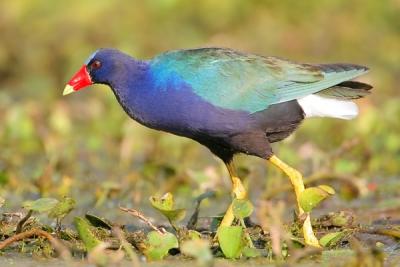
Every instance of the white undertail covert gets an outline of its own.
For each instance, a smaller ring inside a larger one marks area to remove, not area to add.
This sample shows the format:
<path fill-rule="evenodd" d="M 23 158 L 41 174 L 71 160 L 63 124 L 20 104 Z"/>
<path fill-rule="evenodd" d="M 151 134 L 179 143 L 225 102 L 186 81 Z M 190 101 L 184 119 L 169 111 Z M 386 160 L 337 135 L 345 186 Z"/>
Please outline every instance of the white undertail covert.
<path fill-rule="evenodd" d="M 304 112 L 306 117 L 329 117 L 342 119 L 349 120 L 355 118 L 358 114 L 358 108 L 356 104 L 351 101 L 347 101 L 339 100 L 331 98 L 327 98 L 312 94 L 304 97 L 297 100 Z"/>

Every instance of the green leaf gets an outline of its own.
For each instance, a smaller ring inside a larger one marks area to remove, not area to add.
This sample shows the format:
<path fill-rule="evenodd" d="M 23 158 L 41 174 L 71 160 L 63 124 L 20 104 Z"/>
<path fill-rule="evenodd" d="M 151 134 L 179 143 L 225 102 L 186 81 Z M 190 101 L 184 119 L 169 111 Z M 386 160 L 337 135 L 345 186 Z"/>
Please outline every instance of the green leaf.
<path fill-rule="evenodd" d="M 324 247 L 330 247 L 335 245 L 344 237 L 345 233 L 343 232 L 332 232 L 334 233 L 329 233 L 323 236 L 319 241 L 320 244 Z"/>
<path fill-rule="evenodd" d="M 178 222 L 184 219 L 186 214 L 186 210 L 184 209 L 177 209 L 173 210 L 164 210 L 162 211 L 160 210 L 164 216 L 166 216 L 170 222 Z"/>
<path fill-rule="evenodd" d="M 335 193 L 334 189 L 326 185 L 321 185 L 317 187 L 311 187 L 306 189 L 301 193 L 299 201 L 302 208 L 305 212 L 309 212 L 314 208 L 321 202 L 331 195 Z"/>
<path fill-rule="evenodd" d="M 192 240 L 198 240 L 202 238 L 202 234 L 194 230 L 189 230 L 185 228 L 179 228 L 176 235 L 177 235 L 180 244 L 187 241 Z"/>
<path fill-rule="evenodd" d="M 112 228 L 112 224 L 106 220 L 95 215 L 86 213 L 88 214 L 85 214 L 85 218 L 90 222 L 90 224 L 96 227 L 105 228 L 103 229 L 111 230 Z"/>
<path fill-rule="evenodd" d="M 201 234 L 198 232 L 194 230 L 188 230 L 187 235 L 186 234 L 187 239 L 192 240 L 196 240 L 201 239 Z"/>
<path fill-rule="evenodd" d="M 55 218 L 62 219 L 74 209 L 76 205 L 76 201 L 74 199 L 67 197 L 65 197 L 59 202 L 50 210 L 49 215 L 50 218 Z"/>
<path fill-rule="evenodd" d="M 328 193 L 328 194 L 333 195 L 335 194 L 335 190 L 331 187 L 327 185 L 320 185 L 317 187 L 323 190 Z"/>
<path fill-rule="evenodd" d="M 173 193 L 172 195 L 169 191 L 168 193 L 166 193 L 160 198 L 153 196 L 150 199 L 150 201 L 153 207 L 160 210 L 172 210 L 174 206 L 174 200 Z"/>
<path fill-rule="evenodd" d="M 52 198 L 41 198 L 34 201 L 25 201 L 23 204 L 23 208 L 30 210 L 32 210 L 40 213 L 50 211 L 54 207 L 60 202 L 56 199 Z"/>
<path fill-rule="evenodd" d="M 91 231 L 89 223 L 84 219 L 80 217 L 75 217 L 74 220 L 74 224 L 78 232 L 80 238 L 83 242 L 87 251 L 91 251 L 94 248 L 101 243 L 101 241 L 97 239 L 95 235 Z"/>
<path fill-rule="evenodd" d="M 185 241 L 181 246 L 181 252 L 186 255 L 193 257 L 198 261 L 200 265 L 207 265 L 207 264 L 212 262 L 213 261 L 213 257 L 211 251 L 209 247 L 210 246 L 209 242 L 203 239 L 195 239 L 197 240 L 193 240 Z"/>
<path fill-rule="evenodd" d="M 244 247 L 242 250 L 243 257 L 244 256 L 248 258 L 253 258 L 260 257 L 261 255 L 260 251 L 257 249 L 253 247 L 254 248 L 250 247 Z"/>
<path fill-rule="evenodd" d="M 220 226 L 218 229 L 217 236 L 218 234 L 218 239 L 221 249 L 225 256 L 225 257 L 233 259 L 233 258 L 237 258 L 240 256 L 242 248 L 243 248 L 243 228 L 240 226 Z"/>
<path fill-rule="evenodd" d="M 147 236 L 146 247 L 144 251 L 145 256 L 149 260 L 160 260 L 164 258 L 168 253 L 169 250 L 173 248 L 178 248 L 179 246 L 176 236 L 171 233 L 167 232 L 163 234 L 160 233 L 156 231 L 152 231 L 147 234 Z"/>
<path fill-rule="evenodd" d="M 253 211 L 253 206 L 249 200 L 241 199 L 243 200 L 235 199 L 234 198 L 232 205 L 234 216 L 240 219 L 241 218 L 242 219 L 251 215 Z"/>
<path fill-rule="evenodd" d="M 348 226 L 352 224 L 354 218 L 353 218 L 352 214 L 341 211 L 341 212 L 333 214 L 330 219 L 332 226 L 341 227 Z"/>
<path fill-rule="evenodd" d="M 186 210 L 184 209 L 175 209 L 174 206 L 174 199 L 172 194 L 170 193 L 166 193 L 160 198 L 158 198 L 154 196 L 150 197 L 150 201 L 152 206 L 163 214 L 171 223 L 180 221 L 184 218 L 186 214 Z"/>

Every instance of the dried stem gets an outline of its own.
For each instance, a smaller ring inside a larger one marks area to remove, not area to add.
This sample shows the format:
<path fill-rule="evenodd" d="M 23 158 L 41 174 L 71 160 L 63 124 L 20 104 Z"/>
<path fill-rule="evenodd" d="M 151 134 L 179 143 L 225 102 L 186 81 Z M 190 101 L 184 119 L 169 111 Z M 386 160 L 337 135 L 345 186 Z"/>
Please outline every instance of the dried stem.
<path fill-rule="evenodd" d="M 376 228 L 374 229 L 359 229 L 360 232 L 371 234 L 382 235 L 389 236 L 395 238 L 400 238 L 400 229 L 396 229 L 380 228 Z"/>
<path fill-rule="evenodd" d="M 46 238 L 51 244 L 57 252 L 59 256 L 63 259 L 67 260 L 71 258 L 71 255 L 69 250 L 57 239 L 47 232 L 40 229 L 35 228 L 28 231 L 20 233 L 10 237 L 4 241 L 0 242 L 0 250 L 3 249 L 13 243 L 20 240 L 34 236 L 41 236 Z"/>
<path fill-rule="evenodd" d="M 24 217 L 18 222 L 15 233 L 17 234 L 21 233 L 22 230 L 25 223 L 31 216 L 33 212 L 33 210 L 29 210 L 25 217 Z"/>
<path fill-rule="evenodd" d="M 162 229 L 157 228 L 153 223 L 140 212 L 134 209 L 130 209 L 122 207 L 119 207 L 119 209 L 130 214 L 131 215 L 138 218 L 148 225 L 150 227 L 156 231 L 161 234 L 163 234 L 166 232 L 165 229 L 161 228 Z"/>

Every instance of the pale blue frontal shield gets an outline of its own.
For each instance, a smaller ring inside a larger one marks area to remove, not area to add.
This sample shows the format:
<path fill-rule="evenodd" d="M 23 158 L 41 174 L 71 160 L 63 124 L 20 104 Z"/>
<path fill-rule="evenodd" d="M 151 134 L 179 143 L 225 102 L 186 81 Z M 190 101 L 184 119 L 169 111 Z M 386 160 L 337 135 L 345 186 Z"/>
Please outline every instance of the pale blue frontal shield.
<path fill-rule="evenodd" d="M 96 51 L 92 53 L 84 63 L 86 65 L 92 60 L 99 50 L 96 50 Z"/>

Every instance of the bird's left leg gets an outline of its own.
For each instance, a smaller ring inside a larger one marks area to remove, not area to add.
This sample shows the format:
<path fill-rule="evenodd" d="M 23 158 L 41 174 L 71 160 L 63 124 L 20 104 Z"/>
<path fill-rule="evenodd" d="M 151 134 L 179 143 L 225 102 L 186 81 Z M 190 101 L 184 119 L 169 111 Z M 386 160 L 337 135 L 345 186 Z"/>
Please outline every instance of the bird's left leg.
<path fill-rule="evenodd" d="M 228 170 L 232 183 L 232 194 L 234 198 L 239 199 L 244 199 L 247 197 L 247 193 L 240 179 L 237 175 L 235 171 L 234 165 L 232 161 L 225 163 L 225 164 Z M 234 219 L 233 208 L 233 204 L 230 204 L 227 211 L 226 212 L 220 225 L 221 226 L 229 226 L 233 223 Z"/>

